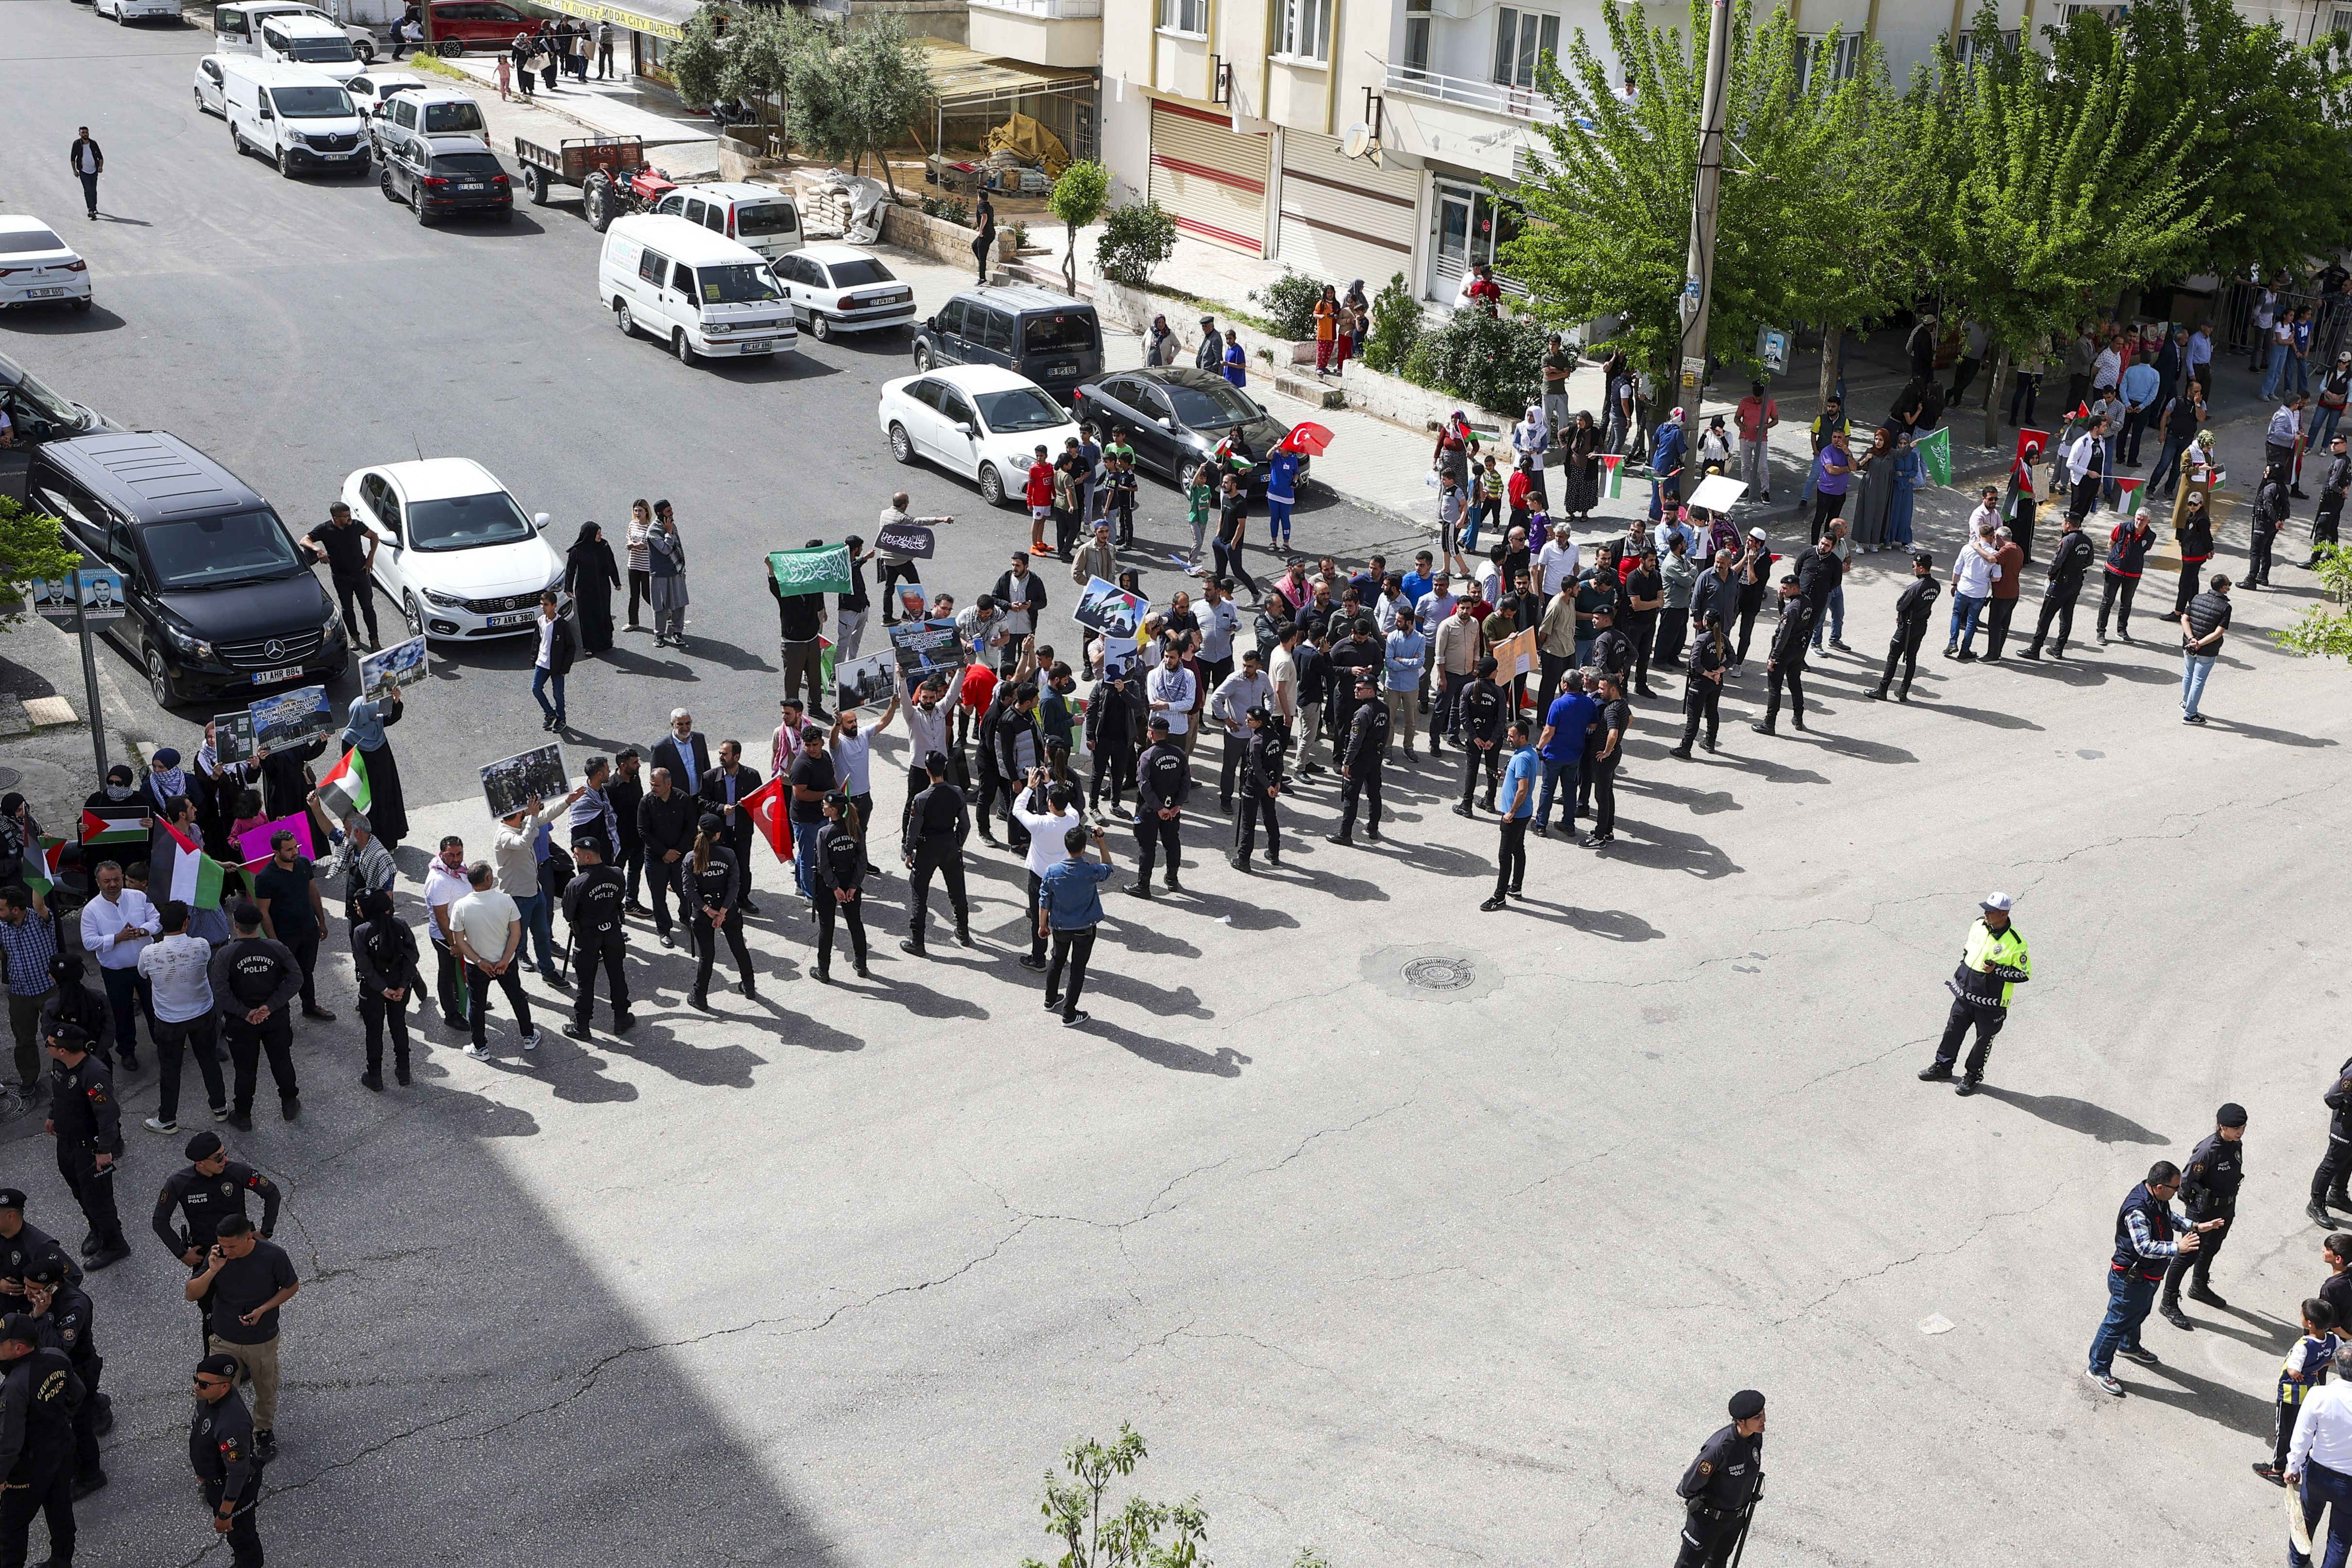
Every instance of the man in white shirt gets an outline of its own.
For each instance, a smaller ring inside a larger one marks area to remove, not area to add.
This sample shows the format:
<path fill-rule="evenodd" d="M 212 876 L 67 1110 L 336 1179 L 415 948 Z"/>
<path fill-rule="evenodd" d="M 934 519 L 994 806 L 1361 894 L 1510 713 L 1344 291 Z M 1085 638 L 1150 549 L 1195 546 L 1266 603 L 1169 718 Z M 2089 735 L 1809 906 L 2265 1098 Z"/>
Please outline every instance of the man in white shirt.
<path fill-rule="evenodd" d="M 493 836 L 492 850 L 499 887 L 513 900 L 528 931 L 534 933 L 539 950 L 538 967 L 541 975 L 559 989 L 570 988 L 552 959 L 551 911 L 540 886 L 537 844 L 541 828 L 565 814 L 585 791 L 577 788 L 559 802 L 549 804 L 533 795 L 524 810 L 504 817 Z"/>
<path fill-rule="evenodd" d="M 501 987 L 515 1013 L 524 1051 L 533 1050 L 540 1041 L 515 968 L 524 926 L 517 901 L 495 885 L 493 869 L 488 862 L 476 862 L 467 871 L 469 892 L 451 908 L 451 942 L 464 966 L 468 996 L 469 1044 L 463 1054 L 478 1059 L 488 1058 L 485 1028 L 489 988 L 494 984 Z"/>
<path fill-rule="evenodd" d="M 227 1100 L 216 1047 L 215 1005 L 208 973 L 213 951 L 207 942 L 189 933 L 190 910 L 183 901 L 168 900 L 157 913 L 163 935 L 142 948 L 136 967 L 151 986 L 153 1015 L 152 1028 L 159 1072 L 158 1110 L 143 1122 L 151 1132 L 175 1133 L 184 1045 L 192 1050 L 205 1081 L 209 1104 L 217 1121 L 226 1116 Z"/>
<path fill-rule="evenodd" d="M 1039 931 L 1038 909 L 1044 875 L 1068 857 L 1064 841 L 1068 829 L 1078 825 L 1076 787 L 1066 784 L 1045 784 L 1045 771 L 1040 767 L 1031 769 L 1027 781 L 1013 802 L 1012 815 L 1029 834 L 1025 853 L 1028 925 L 1032 937 L 1030 952 L 1017 960 L 1023 967 L 1042 973 L 1046 967 L 1046 941 Z M 1045 811 L 1031 810 L 1029 805 L 1034 794 L 1043 789 Z"/>
<path fill-rule="evenodd" d="M 1454 614 L 1459 600 L 1452 588 L 1450 574 L 1440 572 L 1433 576 L 1431 591 L 1422 596 L 1415 607 L 1416 626 L 1424 637 L 1433 638 L 1441 626 Z"/>
<path fill-rule="evenodd" d="M 1253 708 L 1272 708 L 1274 689 L 1270 678 L 1263 671 L 1258 650 L 1252 648 L 1244 650 L 1241 670 L 1227 677 L 1212 695 L 1208 713 L 1223 726 L 1225 738 L 1221 765 L 1219 794 L 1221 809 L 1231 816 L 1234 786 L 1245 760 L 1251 733 L 1246 716 Z"/>
<path fill-rule="evenodd" d="M 2115 345 L 2111 342 L 2099 349 L 2094 359 L 2091 385 L 2095 397 L 2104 392 L 2113 392 L 2119 384 L 2122 369 L 2120 353 Z"/>
<path fill-rule="evenodd" d="M 2106 441 L 2110 424 L 2104 415 L 2095 416 L 2082 433 L 2067 447 L 2067 468 L 2071 488 L 2069 515 L 2079 523 L 2095 508 L 2106 471 Z"/>
<path fill-rule="evenodd" d="M 1008 638 L 1005 618 L 999 611 L 992 595 L 984 594 L 978 596 L 973 605 L 962 611 L 955 617 L 960 637 L 973 661 L 986 663 L 990 650 L 1003 648 Z"/>
<path fill-rule="evenodd" d="M 944 675 L 927 676 L 919 686 L 911 685 L 912 678 L 901 670 L 901 680 L 909 700 L 905 710 L 908 736 L 907 799 L 910 802 L 931 783 L 922 760 L 934 752 L 950 755 L 953 718 L 959 699 L 957 685 Z"/>
<path fill-rule="evenodd" d="M 2001 521 L 1999 506 L 1999 490 L 1994 487 L 1987 486 L 1981 489 L 1979 505 L 1969 515 L 1968 525 L 1970 535 L 1981 534 L 2000 525 Z"/>
<path fill-rule="evenodd" d="M 1200 626 L 1200 644 L 1197 657 L 1205 679 L 1213 687 L 1232 673 L 1234 660 L 1234 639 L 1242 628 L 1242 614 L 1231 596 L 1231 579 L 1213 575 L 1202 582 L 1202 600 L 1194 612 Z M 1054 842 L 1057 852 L 1062 848 L 1058 835 Z"/>
<path fill-rule="evenodd" d="M 455 1029 L 467 1026 L 459 1005 L 461 970 L 450 940 L 452 906 L 468 893 L 463 840 L 456 836 L 445 836 L 435 858 L 428 866 L 424 896 L 428 913 L 427 927 L 437 962 L 436 994 L 444 1024 Z"/>
<path fill-rule="evenodd" d="M 1269 709 L 1286 733 L 1291 731 L 1297 714 L 1298 679 L 1295 649 L 1301 640 L 1302 634 L 1295 625 L 1286 625 L 1273 652 L 1268 669 L 1268 680 L 1274 696 Z"/>
<path fill-rule="evenodd" d="M 2292 463 L 2302 435 L 2301 411 L 2306 399 L 2305 394 L 2289 392 L 2268 421 L 2264 437 L 2266 468 Z"/>
<path fill-rule="evenodd" d="M 1990 595 L 1992 584 L 2000 577 L 1999 549 L 1993 535 L 1997 524 L 1988 521 L 1979 523 L 1972 539 L 1958 550 L 1952 573 L 1954 599 L 1946 657 L 1964 663 L 1977 658 L 1971 646 L 1979 618 Z"/>
<path fill-rule="evenodd" d="M 2343 1563 L 2352 1543 L 2352 1343 L 2339 1347 L 2334 1355 L 2335 1378 L 2306 1394 L 2297 1414 L 2284 1479 L 2289 1489 L 2299 1489 L 2306 1535 L 2316 1535 L 2322 1509 L 2329 1512 L 2326 1558 L 2331 1563 Z M 2296 1568 L 2309 1568 L 2310 1558 L 2290 1547 L 2290 1559 Z"/>
<path fill-rule="evenodd" d="M 1562 585 L 1573 582 L 1581 570 L 1581 549 L 1570 535 L 1567 524 L 1563 521 L 1552 528 L 1536 559 L 1543 594 L 1548 598 L 1557 595 Z M 1434 628 L 1425 627 L 1425 633 Z"/>
<path fill-rule="evenodd" d="M 1183 668 L 1178 649 L 1172 643 L 1164 649 L 1161 665 L 1150 671 L 1146 683 L 1146 695 L 1151 715 L 1168 720 L 1170 739 L 1180 739 L 1190 731 L 1190 715 L 1198 696 L 1198 686 L 1192 673 Z"/>
<path fill-rule="evenodd" d="M 137 1069 L 135 1023 L 139 1012 L 145 1011 L 152 1026 L 154 1018 L 150 984 L 138 969 L 138 959 L 147 943 L 163 931 L 155 912 L 144 893 L 127 888 L 121 866 L 111 860 L 100 863 L 94 875 L 98 894 L 82 908 L 79 934 L 84 950 L 96 956 L 115 1025 L 115 1048 L 121 1069 Z"/>

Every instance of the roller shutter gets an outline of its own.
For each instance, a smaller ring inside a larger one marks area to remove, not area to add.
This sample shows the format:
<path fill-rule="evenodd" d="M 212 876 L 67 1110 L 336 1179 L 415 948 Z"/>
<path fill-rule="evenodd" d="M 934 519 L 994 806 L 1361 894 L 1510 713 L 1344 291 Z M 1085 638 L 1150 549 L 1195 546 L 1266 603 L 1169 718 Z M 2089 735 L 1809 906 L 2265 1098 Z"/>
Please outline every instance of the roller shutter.
<path fill-rule="evenodd" d="M 1266 189 L 1271 170 L 1269 136 L 1234 134 L 1227 117 L 1164 101 L 1153 102 L 1149 195 L 1173 216 L 1179 230 L 1254 257 L 1265 254 Z"/>
<path fill-rule="evenodd" d="M 1367 160 L 1345 158 L 1328 135 L 1293 131 L 1284 136 L 1279 257 L 1296 270 L 1341 285 L 1360 278 L 1374 292 L 1394 273 L 1411 274 L 1418 181 L 1411 173 L 1374 168 Z"/>

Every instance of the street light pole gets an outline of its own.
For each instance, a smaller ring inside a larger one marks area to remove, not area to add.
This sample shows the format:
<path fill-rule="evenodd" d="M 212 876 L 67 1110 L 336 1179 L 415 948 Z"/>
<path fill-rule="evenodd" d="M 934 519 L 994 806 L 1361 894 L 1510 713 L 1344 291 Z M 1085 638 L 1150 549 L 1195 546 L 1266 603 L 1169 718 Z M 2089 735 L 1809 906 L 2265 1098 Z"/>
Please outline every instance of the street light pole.
<path fill-rule="evenodd" d="M 1712 0 L 1690 240 L 1682 307 L 1683 324 L 1678 378 L 1684 405 L 1695 419 L 1707 362 L 1707 339 L 1724 136 L 1723 127 L 1729 43 L 1730 0 Z"/>

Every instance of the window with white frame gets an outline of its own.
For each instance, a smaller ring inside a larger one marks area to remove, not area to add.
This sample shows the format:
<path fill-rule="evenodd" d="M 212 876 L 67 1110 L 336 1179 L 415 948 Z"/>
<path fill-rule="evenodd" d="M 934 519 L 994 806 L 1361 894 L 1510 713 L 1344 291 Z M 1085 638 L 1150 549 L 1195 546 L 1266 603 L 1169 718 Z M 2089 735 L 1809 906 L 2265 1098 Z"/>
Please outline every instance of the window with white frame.
<path fill-rule="evenodd" d="M 1840 35 L 1832 50 L 1824 58 L 1820 48 L 1829 41 L 1825 34 L 1801 34 L 1797 36 L 1797 62 L 1798 91 L 1810 90 L 1816 79 L 1817 67 L 1827 67 L 1831 84 L 1850 80 L 1857 72 L 1864 38 L 1860 33 Z"/>
<path fill-rule="evenodd" d="M 1295 58 L 1322 61 L 1328 59 L 1331 18 L 1334 0 L 1282 0 L 1280 30 L 1277 47 L 1279 54 Z"/>
<path fill-rule="evenodd" d="M 1191 34 L 1205 34 L 1208 0 L 1160 0 L 1159 25 L 1161 28 Z"/>
<path fill-rule="evenodd" d="M 1543 53 L 1558 54 L 1561 19 L 1557 16 L 1504 6 L 1498 8 L 1496 44 L 1493 79 L 1497 83 L 1525 89 L 1535 88 L 1538 58 Z"/>
<path fill-rule="evenodd" d="M 1433 21 L 1432 15 L 1432 0 L 1406 0 L 1404 31 L 1403 64 L 1407 73 L 1423 73 L 1429 68 Z"/>
<path fill-rule="evenodd" d="M 1973 68 L 1981 54 L 1976 34 L 1972 31 L 1964 34 L 1956 41 L 1955 54 L 1962 68 Z M 2015 52 L 2021 43 L 2020 30 L 2011 29 L 2000 33 L 1992 48 L 1999 53 Z"/>
<path fill-rule="evenodd" d="M 2337 34 L 2352 34 L 2352 8 L 2339 7 L 2334 11 L 2330 28 L 2331 32 Z"/>

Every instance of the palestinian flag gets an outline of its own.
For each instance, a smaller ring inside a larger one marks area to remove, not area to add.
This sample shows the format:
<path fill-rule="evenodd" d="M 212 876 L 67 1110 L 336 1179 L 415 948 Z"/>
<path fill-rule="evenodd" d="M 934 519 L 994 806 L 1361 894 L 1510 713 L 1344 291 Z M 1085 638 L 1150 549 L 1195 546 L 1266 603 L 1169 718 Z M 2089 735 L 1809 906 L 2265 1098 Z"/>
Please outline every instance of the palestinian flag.
<path fill-rule="evenodd" d="M 166 898 L 179 900 L 194 909 L 216 909 L 221 903 L 225 872 L 223 865 L 203 853 L 199 846 L 168 823 L 163 826 L 173 843 L 167 868 L 151 868 L 151 889 L 161 888 Z"/>
<path fill-rule="evenodd" d="M 364 814 L 370 806 L 372 796 L 363 757 L 356 747 L 346 752 L 338 764 L 317 784 L 318 804 L 331 824 L 339 824 L 353 814 Z"/>
<path fill-rule="evenodd" d="M 26 886 L 45 899 L 52 893 L 58 864 L 67 841 L 56 836 L 43 835 L 38 841 L 39 858 L 26 857 L 24 865 L 24 879 Z"/>
<path fill-rule="evenodd" d="M 1931 483 L 1940 487 L 1948 487 L 1952 481 L 1950 435 L 1948 427 L 1939 427 L 1916 441 L 1915 447 L 1921 459 L 1925 476 Z"/>
<path fill-rule="evenodd" d="M 81 842 L 88 846 L 145 842 L 149 837 L 148 819 L 142 808 L 134 815 L 107 818 L 86 807 L 81 817 Z"/>
<path fill-rule="evenodd" d="M 751 811 L 755 824 L 780 861 L 791 861 L 793 858 L 793 841 L 787 814 L 787 799 L 783 777 L 772 777 L 740 803 L 742 807 Z"/>
<path fill-rule="evenodd" d="M 1625 459 L 1622 454 L 1599 454 L 1599 460 L 1602 466 L 1601 494 L 1607 499 L 1622 499 L 1623 472 Z"/>
<path fill-rule="evenodd" d="M 2119 491 L 2117 510 L 2126 517 L 2133 516 L 2137 509 L 2134 495 L 2146 482 L 2143 479 L 2118 477 L 2113 480 Z"/>

